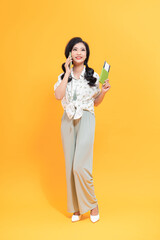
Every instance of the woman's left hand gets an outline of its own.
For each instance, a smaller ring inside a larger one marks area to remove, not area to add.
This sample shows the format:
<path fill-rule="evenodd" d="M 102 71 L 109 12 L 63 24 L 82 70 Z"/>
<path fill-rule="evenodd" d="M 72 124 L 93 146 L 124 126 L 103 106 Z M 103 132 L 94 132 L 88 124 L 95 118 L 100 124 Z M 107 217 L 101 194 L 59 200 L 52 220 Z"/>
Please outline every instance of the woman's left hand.
<path fill-rule="evenodd" d="M 109 83 L 109 79 L 107 79 L 106 81 L 105 79 L 105 82 L 102 86 L 101 90 L 104 94 L 105 93 L 111 88 L 111 85 Z"/>

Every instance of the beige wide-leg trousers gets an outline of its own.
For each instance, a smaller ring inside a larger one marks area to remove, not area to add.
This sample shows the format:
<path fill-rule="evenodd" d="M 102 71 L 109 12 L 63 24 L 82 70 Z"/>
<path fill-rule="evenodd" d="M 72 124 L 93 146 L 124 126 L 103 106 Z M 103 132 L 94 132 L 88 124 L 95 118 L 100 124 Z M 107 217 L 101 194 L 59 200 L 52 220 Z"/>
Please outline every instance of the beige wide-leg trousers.
<path fill-rule="evenodd" d="M 88 111 L 83 110 L 83 116 L 79 119 L 69 119 L 65 111 L 64 111 L 63 115 L 61 119 L 61 131 L 62 143 L 64 152 L 65 160 L 66 175 L 67 191 L 67 210 L 72 213 L 80 211 L 80 215 L 96 207 L 98 203 L 94 191 L 93 178 L 92 174 L 93 156 L 94 133 L 95 131 L 95 115 Z"/>

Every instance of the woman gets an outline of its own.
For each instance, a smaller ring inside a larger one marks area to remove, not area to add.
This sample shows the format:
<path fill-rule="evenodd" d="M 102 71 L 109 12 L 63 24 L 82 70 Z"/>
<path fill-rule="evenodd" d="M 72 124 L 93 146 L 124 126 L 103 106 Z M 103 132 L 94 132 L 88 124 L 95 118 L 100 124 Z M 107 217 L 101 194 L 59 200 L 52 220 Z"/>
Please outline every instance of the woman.
<path fill-rule="evenodd" d="M 107 79 L 100 90 L 99 85 L 99 75 L 91 68 L 89 68 L 87 63 L 89 58 L 90 52 L 88 44 L 79 37 L 75 37 L 70 40 L 66 46 L 65 50 L 66 62 L 62 64 L 63 73 L 58 76 L 58 80 L 54 86 L 54 92 L 56 99 L 61 101 L 64 111 L 61 121 L 61 134 L 65 160 L 66 173 L 67 191 L 67 211 L 73 213 L 72 218 L 72 222 L 78 221 L 84 213 L 90 210 L 90 218 L 93 223 L 99 220 L 98 202 L 95 195 L 94 190 L 92 171 L 93 159 L 93 150 L 95 126 L 94 106 L 98 106 L 102 101 L 106 93 L 110 88 L 109 79 Z M 73 68 L 70 68 L 71 60 L 73 64 Z M 71 56 L 68 55 L 71 51 Z"/>

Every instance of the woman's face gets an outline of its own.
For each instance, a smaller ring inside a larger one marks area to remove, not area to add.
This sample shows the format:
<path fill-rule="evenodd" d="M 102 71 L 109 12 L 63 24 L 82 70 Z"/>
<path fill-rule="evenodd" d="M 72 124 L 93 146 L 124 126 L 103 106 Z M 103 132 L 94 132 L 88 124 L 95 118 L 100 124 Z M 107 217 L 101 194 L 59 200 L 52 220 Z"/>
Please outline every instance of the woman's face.
<path fill-rule="evenodd" d="M 84 63 L 85 60 L 87 55 L 86 49 L 85 45 L 81 42 L 76 44 L 75 44 L 73 48 L 72 49 L 71 54 L 73 62 L 74 65 L 78 65 Z"/>

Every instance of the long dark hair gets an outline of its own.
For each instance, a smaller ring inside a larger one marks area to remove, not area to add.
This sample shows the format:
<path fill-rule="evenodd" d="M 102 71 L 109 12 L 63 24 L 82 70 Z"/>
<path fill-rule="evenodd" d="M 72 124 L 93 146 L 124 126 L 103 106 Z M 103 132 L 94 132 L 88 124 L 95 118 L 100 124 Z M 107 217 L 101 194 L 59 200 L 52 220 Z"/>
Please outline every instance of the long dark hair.
<path fill-rule="evenodd" d="M 86 53 L 86 58 L 84 62 L 84 65 L 86 65 L 86 70 L 84 76 L 90 86 L 95 86 L 95 83 L 97 79 L 94 76 L 93 78 L 94 70 L 92 68 L 88 67 L 88 64 L 87 63 L 89 58 L 90 52 L 88 44 L 79 37 L 75 37 L 71 39 L 68 43 L 65 48 L 65 55 L 67 59 L 69 55 L 70 50 L 71 52 L 75 44 L 76 44 L 80 42 L 81 42 L 85 45 L 87 54 Z M 61 76 L 62 81 L 63 79 L 66 71 L 65 68 L 65 63 L 63 63 L 62 66 L 62 68 L 64 72 Z M 69 82 L 72 80 L 72 76 L 70 75 L 68 79 L 68 83 Z"/>

